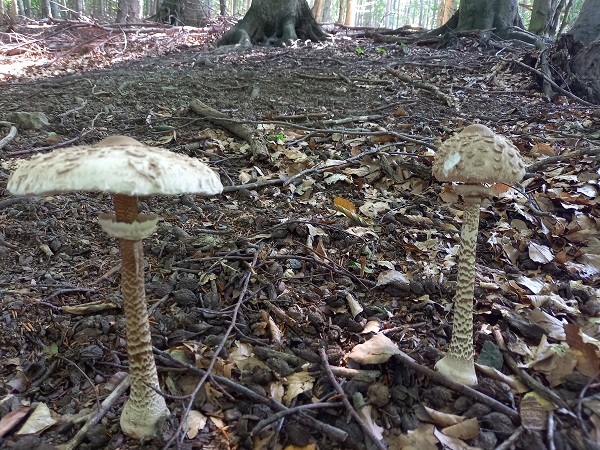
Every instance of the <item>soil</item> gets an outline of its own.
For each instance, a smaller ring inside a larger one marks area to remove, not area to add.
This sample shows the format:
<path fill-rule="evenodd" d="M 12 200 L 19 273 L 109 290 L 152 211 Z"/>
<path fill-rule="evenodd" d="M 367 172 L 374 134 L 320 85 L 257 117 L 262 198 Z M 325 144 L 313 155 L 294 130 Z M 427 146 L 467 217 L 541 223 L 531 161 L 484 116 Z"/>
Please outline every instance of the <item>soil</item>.
<path fill-rule="evenodd" d="M 43 112 L 50 123 L 39 130 L 18 127 L 18 135 L 3 147 L 0 169 L 0 292 L 2 331 L 0 338 L 0 415 L 21 414 L 21 421 L 0 420 L 1 448 L 52 448 L 70 441 L 93 409 L 117 385 L 127 370 L 125 328 L 120 303 L 118 246 L 97 226 L 96 215 L 113 210 L 109 194 L 93 193 L 17 198 L 4 189 L 19 160 L 69 141 L 71 145 L 92 144 L 109 135 L 124 135 L 200 159 L 219 171 L 226 189 L 220 197 L 156 197 L 140 199 L 140 210 L 161 216 L 157 233 L 144 241 L 147 296 L 160 379 L 172 415 L 159 435 L 142 448 L 283 448 L 376 449 L 343 407 L 323 367 L 320 349 L 325 347 L 329 366 L 374 371 L 366 378 L 337 375 L 349 400 L 368 403 L 372 430 L 381 426 L 387 448 L 436 448 L 442 423 L 424 408 L 476 419 L 481 431 L 454 440 L 487 450 L 514 436 L 515 448 L 557 446 L 579 448 L 596 444 L 597 411 L 581 402 L 599 392 L 593 373 L 573 363 L 560 374 L 555 372 L 566 363 L 536 368 L 531 355 L 545 343 L 567 346 L 561 323 L 576 324 L 592 338 L 598 338 L 598 207 L 598 114 L 566 95 L 546 100 L 531 72 L 511 62 L 527 54 L 517 43 L 489 48 L 468 37 L 453 43 L 454 48 L 436 48 L 436 44 L 376 44 L 368 38 L 338 34 L 332 43 L 303 43 L 287 48 L 256 47 L 244 52 L 214 50 L 218 32 L 160 28 L 118 32 L 56 24 L 43 30 L 23 26 L 12 33 L 26 43 L 18 48 L 5 40 L 1 58 L 0 120 L 8 121 L 9 112 Z M 436 146 L 468 124 L 484 123 L 516 144 L 530 168 L 523 186 L 501 191 L 500 198 L 483 205 L 478 243 L 475 303 L 475 346 L 509 344 L 505 354 L 528 364 L 517 370 L 499 360 L 502 371 L 521 381 L 532 375 L 540 386 L 519 390 L 506 379 L 479 371 L 481 393 L 517 411 L 523 424 L 464 391 L 458 392 L 393 357 L 361 366 L 347 355 L 379 330 L 420 365 L 431 368 L 449 347 L 462 204 L 446 203 L 453 191 L 429 176 Z M 141 445 L 121 434 L 118 421 L 125 394 L 86 435 L 79 449 L 135 449 Z M 251 128 L 268 147 L 269 158 L 253 158 L 249 144 L 187 108 L 196 99 Z M 272 403 L 251 397 L 244 387 L 265 399 L 274 398 L 292 408 L 320 401 L 336 403 L 328 409 L 299 410 L 251 433 L 257 425 L 277 412 Z M 533 409 L 543 417 L 536 425 L 522 408 L 526 392 L 534 390 L 564 400 L 553 407 Z M 55 421 L 32 432 L 20 430 L 28 411 L 44 403 Z M 349 434 L 340 444 L 303 414 Z M 176 434 L 186 411 L 193 411 L 189 435 Z M 197 382 L 213 360 L 215 377 L 198 389 Z M 392 268 L 404 276 L 390 283 L 382 281 Z M 243 302 L 231 333 L 232 310 L 239 301 Z M 334 199 L 345 199 L 346 215 L 335 208 Z M 570 340 L 570 349 L 590 352 Z"/>

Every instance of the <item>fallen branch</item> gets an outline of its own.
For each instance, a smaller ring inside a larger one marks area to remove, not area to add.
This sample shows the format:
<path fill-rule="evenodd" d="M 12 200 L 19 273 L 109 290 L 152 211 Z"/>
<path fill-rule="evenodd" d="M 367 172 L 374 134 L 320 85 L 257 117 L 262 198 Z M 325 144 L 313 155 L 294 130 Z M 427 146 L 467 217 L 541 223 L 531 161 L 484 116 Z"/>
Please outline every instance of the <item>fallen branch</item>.
<path fill-rule="evenodd" d="M 413 359 L 405 353 L 394 355 L 394 358 L 411 369 L 426 376 L 436 383 L 444 385 L 450 389 L 472 398 L 481 403 L 485 404 L 493 409 L 506 415 L 516 422 L 520 422 L 520 416 L 519 412 L 480 392 L 474 389 L 454 381 L 433 370 L 419 364 Z"/>
<path fill-rule="evenodd" d="M 547 82 L 556 90 L 560 92 L 566 96 L 586 106 L 597 106 L 592 103 L 586 101 L 580 98 L 556 84 L 552 79 L 545 74 L 538 70 L 520 61 L 516 60 L 510 60 L 502 58 L 498 58 L 501 60 L 508 63 L 514 63 L 532 72 L 541 77 Z"/>
<path fill-rule="evenodd" d="M 83 440 L 91 427 L 99 423 L 100 421 L 112 407 L 120 396 L 129 388 L 130 384 L 129 376 L 127 376 L 121 382 L 101 404 L 99 409 L 91 415 L 89 419 L 85 424 L 70 441 L 66 444 L 59 446 L 59 450 L 75 450 Z"/>
<path fill-rule="evenodd" d="M 260 135 L 245 125 L 229 121 L 227 115 L 205 104 L 196 98 L 190 101 L 189 107 L 192 111 L 213 123 L 229 131 L 249 144 L 254 158 L 260 160 L 270 160 L 270 155 L 264 141 Z"/>
<path fill-rule="evenodd" d="M 340 397 L 348 412 L 360 426 L 366 436 L 368 436 L 376 447 L 382 450 L 387 450 L 387 446 L 379 439 L 374 434 L 372 428 L 369 427 L 359 415 L 357 411 L 353 407 L 340 384 L 337 381 L 328 362 L 328 358 L 324 347 L 321 347 L 320 351 L 323 367 L 328 376 L 329 380 Z"/>

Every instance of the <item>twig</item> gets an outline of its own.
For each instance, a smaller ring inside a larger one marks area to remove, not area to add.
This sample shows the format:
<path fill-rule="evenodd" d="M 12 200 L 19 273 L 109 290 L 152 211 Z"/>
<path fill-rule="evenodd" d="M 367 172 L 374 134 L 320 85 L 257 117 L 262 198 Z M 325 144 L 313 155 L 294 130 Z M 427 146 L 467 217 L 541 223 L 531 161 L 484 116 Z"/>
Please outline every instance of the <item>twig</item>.
<path fill-rule="evenodd" d="M 393 357 L 413 370 L 422 374 L 429 378 L 436 383 L 442 384 L 455 391 L 475 399 L 479 402 L 488 405 L 493 409 L 506 415 L 516 422 L 520 421 L 520 417 L 519 412 L 480 392 L 474 389 L 458 383 L 426 367 L 419 364 L 404 352 Z"/>
<path fill-rule="evenodd" d="M 65 362 L 74 367 L 80 372 L 90 385 L 90 386 L 93 390 L 94 391 L 97 408 L 100 409 L 100 402 L 98 393 L 98 389 L 94 382 L 90 379 L 88 375 L 74 362 L 62 356 L 58 355 L 56 355 L 59 359 Z"/>
<path fill-rule="evenodd" d="M 77 448 L 80 443 L 84 440 L 85 436 L 91 427 L 99 423 L 121 395 L 129 388 L 130 384 L 129 376 L 127 376 L 110 394 L 101 404 L 99 409 L 94 413 L 86 423 L 68 443 L 60 447 L 61 450 L 73 450 Z"/>
<path fill-rule="evenodd" d="M 290 415 L 294 414 L 308 410 L 318 409 L 333 408 L 337 408 L 344 405 L 342 402 L 338 402 L 334 403 L 319 403 L 307 404 L 298 406 L 284 410 L 278 412 L 259 422 L 252 430 L 250 434 L 251 436 L 255 436 L 263 429 L 272 423 L 280 420 Z"/>
<path fill-rule="evenodd" d="M 495 448 L 495 450 L 509 450 L 517 439 L 518 439 L 525 430 L 523 426 L 520 426 L 514 431 L 512 435 L 507 438 L 504 442 Z"/>
<path fill-rule="evenodd" d="M 320 351 L 323 367 L 328 376 L 330 381 L 335 389 L 341 397 L 341 399 L 348 412 L 355 420 L 359 424 L 365 435 L 369 437 L 376 447 L 382 450 L 387 450 L 387 446 L 375 436 L 372 430 L 361 418 L 351 404 L 341 386 L 337 381 L 328 362 L 328 358 L 325 349 L 321 346 Z"/>
<path fill-rule="evenodd" d="M 583 149 L 571 152 L 570 153 L 557 156 L 548 157 L 532 164 L 526 167 L 526 173 L 533 173 L 541 170 L 550 165 L 572 159 L 578 158 L 585 155 L 596 155 L 600 154 L 600 147 L 591 147 L 589 148 Z"/>
<path fill-rule="evenodd" d="M 235 326 L 239 311 L 246 298 L 246 294 L 250 280 L 252 276 L 253 272 L 252 268 L 256 266 L 256 263 L 261 252 L 260 248 L 256 253 L 244 280 L 239 297 L 232 312 L 231 321 L 224 335 L 216 349 L 214 350 L 214 354 L 204 374 L 197 384 L 194 390 L 190 395 L 190 399 L 180 420 L 179 427 L 163 448 L 165 450 L 169 449 L 172 443 L 176 440 L 181 444 L 185 436 L 184 426 L 187 424 L 187 420 L 193 405 L 194 399 L 204 384 L 206 380 L 211 374 L 212 369 L 216 363 L 220 353 L 224 347 L 229 337 Z"/>
<path fill-rule="evenodd" d="M 259 136 L 257 132 L 241 124 L 232 123 L 225 119 L 230 119 L 225 114 L 205 104 L 197 99 L 192 99 L 189 104 L 189 108 L 197 114 L 219 126 L 224 128 L 245 141 L 249 144 L 254 158 L 265 160 L 270 159 L 270 155 L 263 139 Z"/>
<path fill-rule="evenodd" d="M 1 150 L 10 142 L 16 137 L 17 133 L 17 129 L 15 126 L 11 125 L 8 133 L 5 137 L 0 140 L 0 150 Z"/>
<path fill-rule="evenodd" d="M 95 289 L 83 288 L 79 288 L 75 287 L 77 288 L 67 288 L 59 289 L 45 298 L 44 297 L 43 302 L 48 302 L 52 299 L 58 296 L 63 295 L 80 292 L 87 293 L 96 292 L 96 290 Z"/>
<path fill-rule="evenodd" d="M 561 408 L 569 409 L 568 403 L 557 394 L 545 386 L 522 369 L 510 353 L 504 341 L 504 338 L 499 328 L 495 327 L 494 326 L 493 333 L 496 342 L 503 355 L 504 359 L 507 364 L 520 379 L 529 387 L 545 399 Z"/>
<path fill-rule="evenodd" d="M 543 73 L 536 69 L 522 62 L 517 60 L 513 60 L 505 59 L 500 57 L 499 59 L 505 62 L 510 63 L 514 63 L 532 72 L 541 77 L 550 84 L 553 88 L 565 95 L 582 104 L 586 106 L 597 106 L 592 103 L 586 101 L 580 98 L 568 91 L 564 89 L 557 84 L 549 77 Z"/>

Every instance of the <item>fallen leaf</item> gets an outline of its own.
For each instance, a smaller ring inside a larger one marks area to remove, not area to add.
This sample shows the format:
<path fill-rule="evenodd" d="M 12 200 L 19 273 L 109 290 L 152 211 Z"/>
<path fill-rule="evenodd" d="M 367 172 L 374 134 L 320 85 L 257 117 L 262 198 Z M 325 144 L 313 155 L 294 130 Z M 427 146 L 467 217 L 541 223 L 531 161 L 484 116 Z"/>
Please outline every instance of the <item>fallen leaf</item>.
<path fill-rule="evenodd" d="M 7 433 L 11 431 L 13 427 L 17 425 L 29 412 L 32 408 L 28 406 L 19 407 L 19 408 L 4 415 L 0 421 L 0 437 L 2 437 Z"/>
<path fill-rule="evenodd" d="M 15 436 L 22 436 L 39 434 L 40 433 L 57 423 L 57 421 L 52 416 L 49 407 L 44 403 L 40 403 L 29 417 L 25 423 L 17 433 L 15 433 Z"/>
<path fill-rule="evenodd" d="M 369 364 L 381 364 L 387 362 L 393 355 L 402 353 L 394 342 L 380 332 L 364 343 L 356 345 L 348 355 L 348 357 L 360 364 L 364 365 Z"/>
<path fill-rule="evenodd" d="M 200 412 L 196 410 L 191 410 L 187 418 L 187 432 L 186 432 L 188 439 L 194 439 L 198 434 L 205 426 L 207 422 L 207 417 Z"/>
<path fill-rule="evenodd" d="M 287 389 L 285 394 L 283 398 L 284 404 L 289 405 L 294 398 L 306 391 L 312 389 L 314 382 L 314 377 L 307 372 L 295 372 L 286 378 L 286 383 Z"/>
<path fill-rule="evenodd" d="M 480 429 L 478 421 L 476 418 L 471 418 L 463 421 L 454 425 L 444 428 L 441 430 L 443 434 L 449 437 L 464 440 L 472 439 L 478 436 L 480 432 Z"/>

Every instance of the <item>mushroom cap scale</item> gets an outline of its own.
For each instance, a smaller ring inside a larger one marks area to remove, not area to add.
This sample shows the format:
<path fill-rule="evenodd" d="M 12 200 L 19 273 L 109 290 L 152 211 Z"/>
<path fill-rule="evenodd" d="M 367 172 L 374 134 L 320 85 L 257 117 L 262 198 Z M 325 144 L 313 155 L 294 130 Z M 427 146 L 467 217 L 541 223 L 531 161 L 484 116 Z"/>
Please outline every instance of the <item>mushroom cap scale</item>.
<path fill-rule="evenodd" d="M 223 188 L 218 174 L 198 160 L 163 149 L 146 146 L 130 138 L 114 136 L 91 146 L 81 146 L 56 150 L 47 154 L 39 154 L 26 161 L 21 162 L 18 168 L 9 178 L 7 186 L 8 191 L 16 195 L 34 195 L 60 193 L 75 191 L 98 191 L 129 195 L 173 195 L 187 193 L 206 195 L 215 195 L 221 193 Z"/>
<path fill-rule="evenodd" d="M 508 139 L 496 134 L 486 126 L 475 124 L 467 127 L 461 132 L 446 140 L 438 150 L 433 165 L 433 174 L 439 181 L 471 183 L 512 183 L 520 181 L 525 173 L 525 166 L 518 150 Z"/>

